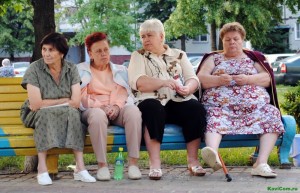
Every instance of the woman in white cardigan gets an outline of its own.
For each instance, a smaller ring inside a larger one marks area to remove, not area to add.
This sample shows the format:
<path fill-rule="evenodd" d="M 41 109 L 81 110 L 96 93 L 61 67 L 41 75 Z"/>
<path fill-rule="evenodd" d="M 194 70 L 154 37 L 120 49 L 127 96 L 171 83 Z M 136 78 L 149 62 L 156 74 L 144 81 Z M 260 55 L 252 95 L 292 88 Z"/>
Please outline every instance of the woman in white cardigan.
<path fill-rule="evenodd" d="M 107 129 L 110 124 L 125 127 L 125 130 L 129 161 L 128 175 L 130 179 L 141 179 L 141 173 L 138 167 L 138 162 L 141 138 L 141 127 L 142 125 L 141 114 L 139 110 L 134 104 L 133 97 L 128 84 L 127 68 L 123 66 L 112 64 L 110 61 L 109 42 L 106 35 L 101 32 L 95 32 L 86 37 L 85 42 L 90 59 L 90 63 L 82 63 L 77 65 L 81 79 L 81 102 L 80 109 L 83 110 L 81 119 L 84 124 L 86 124 L 89 132 L 93 148 L 97 158 L 98 166 L 97 179 L 105 181 L 111 178 L 106 159 L 107 147 Z"/>

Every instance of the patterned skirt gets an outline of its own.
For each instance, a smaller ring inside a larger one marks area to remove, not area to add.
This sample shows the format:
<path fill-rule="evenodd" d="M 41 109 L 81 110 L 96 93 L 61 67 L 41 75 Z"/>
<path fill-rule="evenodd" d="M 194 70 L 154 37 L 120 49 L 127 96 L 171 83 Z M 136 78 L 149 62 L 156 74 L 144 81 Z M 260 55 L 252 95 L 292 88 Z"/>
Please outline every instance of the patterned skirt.
<path fill-rule="evenodd" d="M 72 107 L 65 106 L 63 107 L 56 107 L 41 109 L 36 112 L 34 118 L 35 129 L 34 134 L 34 138 L 36 146 L 38 152 L 45 151 L 55 147 L 60 148 L 70 148 L 74 150 L 83 151 L 84 145 L 84 140 L 85 134 L 81 126 L 80 115 L 80 111 Z"/>

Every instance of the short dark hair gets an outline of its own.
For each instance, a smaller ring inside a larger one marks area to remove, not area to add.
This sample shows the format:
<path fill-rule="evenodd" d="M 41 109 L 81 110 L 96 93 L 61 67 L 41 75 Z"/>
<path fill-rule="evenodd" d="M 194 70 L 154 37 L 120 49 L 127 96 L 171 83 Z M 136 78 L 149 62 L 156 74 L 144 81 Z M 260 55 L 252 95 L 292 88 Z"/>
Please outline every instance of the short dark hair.
<path fill-rule="evenodd" d="M 40 47 L 42 50 L 43 45 L 49 44 L 56 48 L 56 49 L 64 55 L 63 58 L 65 58 L 68 52 L 69 48 L 66 38 L 61 34 L 56 32 L 52 32 L 45 36 L 40 43 Z"/>
<path fill-rule="evenodd" d="M 102 32 L 96 32 L 92 33 L 86 36 L 85 40 L 85 44 L 87 48 L 88 51 L 90 51 L 92 45 L 97 42 L 99 41 L 106 40 L 109 44 L 109 41 L 106 34 Z"/>

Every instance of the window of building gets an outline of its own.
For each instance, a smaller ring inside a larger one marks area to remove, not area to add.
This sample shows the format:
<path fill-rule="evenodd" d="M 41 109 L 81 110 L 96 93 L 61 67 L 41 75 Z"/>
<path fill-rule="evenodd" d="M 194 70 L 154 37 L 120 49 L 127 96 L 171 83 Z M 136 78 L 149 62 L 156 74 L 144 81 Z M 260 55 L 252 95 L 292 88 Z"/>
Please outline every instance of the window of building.
<path fill-rule="evenodd" d="M 193 37 L 193 42 L 208 42 L 208 35 L 206 34 L 201 34 L 203 35 L 199 35 L 194 38 Z"/>
<path fill-rule="evenodd" d="M 295 38 L 296 40 L 300 40 L 300 23 L 296 23 L 295 28 Z"/>

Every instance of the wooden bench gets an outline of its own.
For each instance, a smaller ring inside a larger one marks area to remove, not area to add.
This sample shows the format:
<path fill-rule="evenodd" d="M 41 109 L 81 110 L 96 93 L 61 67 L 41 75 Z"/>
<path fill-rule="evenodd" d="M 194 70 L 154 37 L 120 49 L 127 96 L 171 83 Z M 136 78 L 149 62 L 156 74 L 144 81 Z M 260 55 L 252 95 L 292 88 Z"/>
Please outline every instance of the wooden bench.
<path fill-rule="evenodd" d="M 37 155 L 34 142 L 33 134 L 34 130 L 23 126 L 19 116 L 21 106 L 23 102 L 27 97 L 26 91 L 20 85 L 22 78 L 0 78 L 0 156 L 28 156 Z M 289 160 L 289 153 L 292 142 L 295 135 L 296 125 L 294 118 L 291 116 L 282 116 L 286 133 L 277 140 L 276 145 L 279 151 L 279 158 L 282 168 L 290 168 L 291 164 Z M 181 128 L 175 125 L 166 125 L 165 132 L 161 149 L 164 150 L 178 150 L 187 149 L 181 132 Z M 259 139 L 257 135 L 236 135 L 234 136 L 224 136 L 220 145 L 221 148 L 234 147 L 257 147 L 259 144 Z M 111 126 L 109 129 L 107 152 L 117 152 L 119 147 L 123 147 L 126 152 L 126 141 L 123 128 L 115 126 Z M 56 148 L 49 151 L 48 152 L 47 162 L 49 173 L 58 173 L 58 158 L 59 154 L 73 154 L 72 150 L 68 149 L 58 149 Z M 85 144 L 84 153 L 93 153 L 93 151 L 89 137 L 87 134 Z M 201 143 L 201 148 L 205 146 L 205 143 Z M 141 147 L 141 150 L 146 150 L 146 147 Z M 257 157 L 257 152 L 253 154 Z"/>

